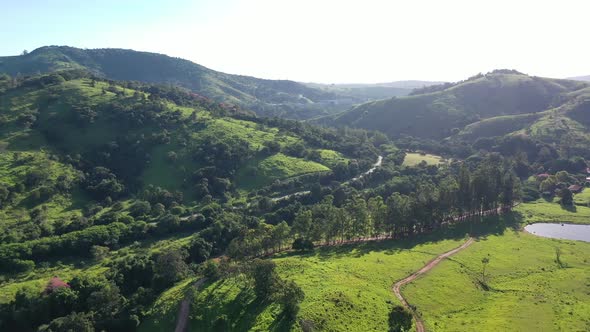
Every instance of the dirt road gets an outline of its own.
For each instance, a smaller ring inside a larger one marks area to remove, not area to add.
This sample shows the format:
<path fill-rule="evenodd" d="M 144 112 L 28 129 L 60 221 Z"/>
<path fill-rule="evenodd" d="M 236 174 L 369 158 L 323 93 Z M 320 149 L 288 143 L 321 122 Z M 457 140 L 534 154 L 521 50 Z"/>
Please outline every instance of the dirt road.
<path fill-rule="evenodd" d="M 401 287 L 411 282 L 421 275 L 429 271 L 443 260 L 466 248 L 474 242 L 474 238 L 470 238 L 460 246 L 452 250 L 442 254 L 438 256 L 432 260 L 419 270 L 415 272 L 409 276 L 399 281 L 394 284 L 392 289 L 397 298 L 401 301 L 403 305 L 413 313 L 414 318 L 417 332 L 425 332 L 424 324 L 420 318 L 416 313 L 410 306 L 408 302 L 403 296 L 401 292 Z"/>
<path fill-rule="evenodd" d="M 190 305 L 191 299 L 187 296 L 181 302 L 176 325 L 175 332 L 183 332 L 186 330 L 190 311 Z M 206 278 L 202 278 L 194 283 L 193 287 L 197 289 L 206 281 Z"/>

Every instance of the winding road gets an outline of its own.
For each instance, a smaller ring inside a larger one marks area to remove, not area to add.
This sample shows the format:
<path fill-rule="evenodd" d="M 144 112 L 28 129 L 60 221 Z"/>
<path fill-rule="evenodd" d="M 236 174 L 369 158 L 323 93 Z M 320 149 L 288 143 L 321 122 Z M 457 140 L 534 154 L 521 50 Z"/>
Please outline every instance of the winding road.
<path fill-rule="evenodd" d="M 416 332 L 425 332 L 424 324 L 421 319 L 417 314 L 412 308 L 404 297 L 401 292 L 401 287 L 411 282 L 421 275 L 429 271 L 443 260 L 449 257 L 466 248 L 474 242 L 474 239 L 470 237 L 467 241 L 460 246 L 454 249 L 444 253 L 438 256 L 432 260 L 419 270 L 415 272 L 407 277 L 397 282 L 393 285 L 392 289 L 395 295 L 402 303 L 404 307 L 411 311 L 414 317 L 415 322 L 416 326 Z"/>
<path fill-rule="evenodd" d="M 357 177 L 355 177 L 348 181 L 355 181 L 360 179 L 369 174 L 370 174 L 375 171 L 375 169 L 381 166 L 382 164 L 383 158 L 380 154 L 377 159 L 376 163 L 367 171 L 361 174 Z M 291 197 L 302 196 L 307 195 L 311 193 L 311 192 L 307 190 L 305 191 L 301 191 L 279 197 L 271 198 L 272 201 L 275 202 L 291 198 Z"/>

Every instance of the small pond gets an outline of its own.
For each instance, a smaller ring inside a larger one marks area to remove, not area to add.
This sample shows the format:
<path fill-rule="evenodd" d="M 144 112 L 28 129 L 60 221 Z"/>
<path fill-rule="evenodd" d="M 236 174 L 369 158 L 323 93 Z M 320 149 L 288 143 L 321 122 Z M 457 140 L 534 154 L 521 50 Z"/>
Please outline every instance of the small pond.
<path fill-rule="evenodd" d="M 576 240 L 590 242 L 590 225 L 565 224 L 549 223 L 534 223 L 536 224 L 526 225 L 525 230 L 532 234 L 544 237 L 561 239 Z"/>

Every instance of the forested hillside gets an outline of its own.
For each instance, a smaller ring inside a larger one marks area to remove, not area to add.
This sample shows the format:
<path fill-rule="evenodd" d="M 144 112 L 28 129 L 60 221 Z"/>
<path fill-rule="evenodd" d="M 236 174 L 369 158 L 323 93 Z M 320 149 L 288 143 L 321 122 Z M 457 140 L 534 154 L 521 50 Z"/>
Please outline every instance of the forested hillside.
<path fill-rule="evenodd" d="M 51 74 L 26 77 L 0 76 L 0 235 L 0 303 L 0 329 L 29 331 L 75 310 L 80 314 L 52 322 L 60 326 L 70 319 L 92 322 L 97 329 L 129 331 L 143 315 L 142 306 L 149 305 L 157 294 L 188 274 L 188 262 L 196 263 L 224 251 L 232 239 L 248 228 L 258 224 L 262 214 L 268 224 L 280 224 L 292 210 L 278 211 L 272 198 L 307 189 L 320 195 L 368 169 L 376 160 L 381 148 L 388 146 L 392 157 L 399 159 L 401 152 L 394 148 L 383 135 L 362 131 L 325 129 L 287 120 L 259 118 L 236 107 L 229 107 L 179 88 L 138 83 L 108 81 L 81 70 L 69 70 Z M 52 275 L 65 279 L 68 286 L 39 294 Z M 165 251 L 170 240 L 182 235 L 187 251 Z"/>
<path fill-rule="evenodd" d="M 115 80 L 139 81 L 149 83 L 171 84 L 181 86 L 219 102 L 235 104 L 252 110 L 260 115 L 299 119 L 305 119 L 328 114 L 347 109 L 353 105 L 368 100 L 364 94 L 342 94 L 337 91 L 326 91 L 289 80 L 268 80 L 245 76 L 226 74 L 212 70 L 187 60 L 175 58 L 160 54 L 120 49 L 84 49 L 62 46 L 48 46 L 39 48 L 27 54 L 16 56 L 0 57 L 0 72 L 6 73 L 12 76 L 52 72 L 67 69 L 85 69 L 96 75 Z"/>
<path fill-rule="evenodd" d="M 319 120 L 325 123 L 384 131 L 392 137 L 410 136 L 419 139 L 439 141 L 446 138 L 459 142 L 470 143 L 481 138 L 488 140 L 481 141 L 481 145 L 497 145 L 499 140 L 508 136 L 523 135 L 528 138 L 556 145 L 562 154 L 568 157 L 578 154 L 588 156 L 586 148 L 590 142 L 588 125 L 590 92 L 588 84 L 581 82 L 533 77 L 513 71 L 500 70 L 484 75 L 478 75 L 459 83 L 425 87 L 414 91 L 410 96 L 372 102 L 358 106 L 333 118 L 326 118 Z"/>
<path fill-rule="evenodd" d="M 185 314 L 185 324 L 205 330 L 300 330 L 312 325 L 321 330 L 343 329 L 354 321 L 367 328 L 385 329 L 391 312 L 411 315 L 391 302 L 387 275 L 366 274 L 390 259 L 377 244 L 376 263 L 355 264 L 349 268 L 368 267 L 343 284 L 336 282 L 346 275 L 337 267 L 328 273 L 317 265 L 314 248 L 394 238 L 394 246 L 421 245 L 435 253 L 447 250 L 484 218 L 509 211 L 516 201 L 554 200 L 566 208 L 575 202 L 568 187 L 583 184 L 586 161 L 574 151 L 560 158 L 561 147 L 522 135 L 508 136 L 486 147 L 481 140 L 449 140 L 441 151 L 455 158 L 428 157 L 437 162 L 406 161 L 406 153 L 382 133 L 350 128 L 331 129 L 285 119 L 261 118 L 238 107 L 221 104 L 190 91 L 176 87 L 102 79 L 84 70 L 74 69 L 41 75 L 0 77 L 0 329 L 11 331 L 173 330 L 179 307 L 192 303 L 191 315 Z M 419 266 L 419 259 L 431 259 L 433 254 L 396 252 L 394 275 L 400 277 Z M 566 113 L 584 123 L 585 103 L 563 103 Z M 433 143 L 407 138 L 397 140 L 402 147 Z M 569 93 L 570 100 L 584 99 L 585 88 Z M 260 259 L 287 250 L 296 251 L 271 259 Z M 487 224 L 496 231 L 504 225 L 495 221 Z M 328 285 L 311 281 L 326 275 Z M 358 288 L 359 280 L 365 280 L 366 293 Z M 427 239 L 437 239 L 441 243 L 422 243 Z M 531 176 L 541 171 L 549 173 L 542 177 Z"/>

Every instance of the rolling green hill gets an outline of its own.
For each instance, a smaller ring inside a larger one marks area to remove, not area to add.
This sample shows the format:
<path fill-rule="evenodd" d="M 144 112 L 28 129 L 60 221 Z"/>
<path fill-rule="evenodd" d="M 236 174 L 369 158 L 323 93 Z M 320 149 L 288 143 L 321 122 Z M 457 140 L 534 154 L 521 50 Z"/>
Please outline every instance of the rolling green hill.
<path fill-rule="evenodd" d="M 342 95 L 335 91 L 326 91 L 288 80 L 268 80 L 245 76 L 226 74 L 212 70 L 187 60 L 175 58 L 160 54 L 121 49 L 82 49 L 64 46 L 45 46 L 37 49 L 25 55 L 0 57 L 0 71 L 11 75 L 44 73 L 67 69 L 86 69 L 97 75 L 115 80 L 138 81 L 149 83 L 171 84 L 178 85 L 217 101 L 235 104 L 253 110 L 260 115 L 304 119 L 332 113 L 338 110 L 343 110 L 354 104 L 367 100 L 357 95 Z"/>
<path fill-rule="evenodd" d="M 101 204 L 104 199 L 113 200 L 131 195 L 141 195 L 142 190 L 156 188 L 176 197 L 171 200 L 189 205 L 201 201 L 207 195 L 227 201 L 238 200 L 239 195 L 262 189 L 268 194 L 282 191 L 280 184 L 292 181 L 303 184 L 302 176 L 316 175 L 330 176 L 333 167 L 346 165 L 353 159 L 370 165 L 377 156 L 374 147 L 366 145 L 352 153 L 348 146 L 352 142 L 332 130 L 322 129 L 285 120 L 264 120 L 250 114 L 217 104 L 174 88 L 99 80 L 82 71 L 75 70 L 26 78 L 13 87 L 11 79 L 0 79 L 0 97 L 0 188 L 6 188 L 10 194 L 0 200 L 1 225 L 6 227 L 0 239 L 10 242 L 30 236 L 18 223 L 35 221 L 27 212 L 33 209 L 43 209 L 44 220 L 49 228 L 79 216 L 92 204 Z"/>
<path fill-rule="evenodd" d="M 61 330 L 81 330 L 78 323 L 93 327 L 84 331 L 134 331 L 160 294 L 180 280 L 201 273 L 202 263 L 210 257 L 223 255 L 232 240 L 258 226 L 281 230 L 279 241 L 286 242 L 290 234 L 288 223 L 302 203 L 313 204 L 341 186 L 339 181 L 348 180 L 371 167 L 380 152 L 378 146 L 385 144 L 391 154 L 394 148 L 383 135 L 357 130 L 336 130 L 278 118 L 262 118 L 238 108 L 218 103 L 181 88 L 143 83 L 106 80 L 81 69 L 69 69 L 41 75 L 11 77 L 0 74 L 0 330 L 14 331 Z M 305 190 L 315 193 L 297 202 L 272 199 Z"/>
<path fill-rule="evenodd" d="M 304 83 L 308 86 L 330 92 L 356 99 L 366 101 L 390 98 L 396 96 L 405 96 L 409 94 L 414 90 L 433 85 L 441 84 L 444 82 L 416 81 L 396 81 L 396 82 L 369 84 L 330 84 Z"/>
<path fill-rule="evenodd" d="M 351 110 L 321 121 L 327 123 L 379 130 L 393 136 L 406 135 L 439 140 L 458 133 L 468 139 L 475 139 L 479 137 L 500 136 L 526 128 L 547 115 L 545 111 L 574 103 L 579 104 L 585 96 L 587 84 L 581 82 L 533 77 L 513 71 L 499 70 L 485 75 L 479 75 L 462 82 L 418 89 L 409 96 L 371 102 L 356 107 Z M 559 114 L 569 113 L 562 109 Z"/>

